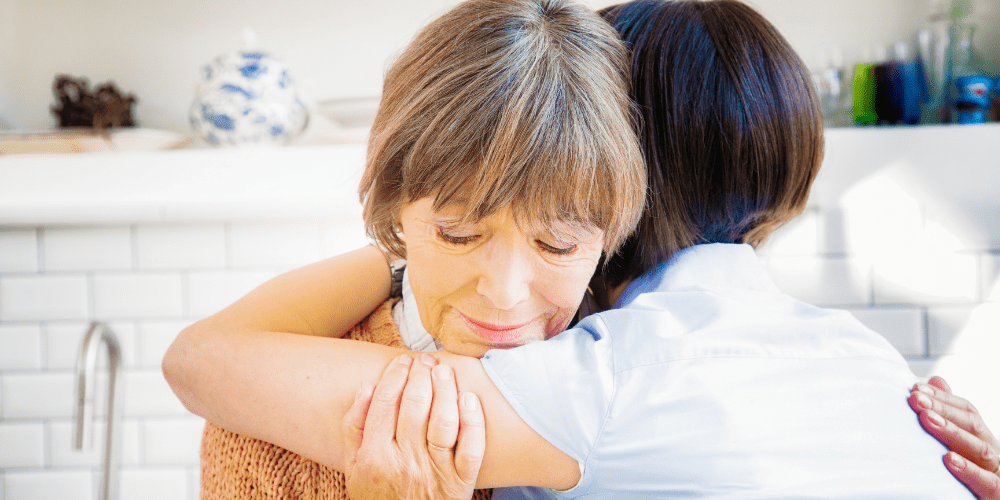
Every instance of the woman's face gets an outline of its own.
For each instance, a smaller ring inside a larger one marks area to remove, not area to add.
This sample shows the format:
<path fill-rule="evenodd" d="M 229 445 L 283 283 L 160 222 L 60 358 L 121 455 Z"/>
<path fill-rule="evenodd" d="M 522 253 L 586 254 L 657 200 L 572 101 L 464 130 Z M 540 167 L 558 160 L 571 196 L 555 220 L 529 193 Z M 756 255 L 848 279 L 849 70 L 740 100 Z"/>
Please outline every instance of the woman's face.
<path fill-rule="evenodd" d="M 559 241 L 548 233 L 538 234 L 523 231 L 516 223 L 509 208 L 475 223 L 462 223 L 466 210 L 461 206 L 448 206 L 436 211 L 429 196 L 404 205 L 400 213 L 406 249 L 409 279 L 418 307 L 422 324 L 448 351 L 481 358 L 491 348 L 508 348 L 551 337 L 567 327 L 580 303 L 600 257 L 603 245 L 603 232 L 596 228 L 561 228 Z"/>

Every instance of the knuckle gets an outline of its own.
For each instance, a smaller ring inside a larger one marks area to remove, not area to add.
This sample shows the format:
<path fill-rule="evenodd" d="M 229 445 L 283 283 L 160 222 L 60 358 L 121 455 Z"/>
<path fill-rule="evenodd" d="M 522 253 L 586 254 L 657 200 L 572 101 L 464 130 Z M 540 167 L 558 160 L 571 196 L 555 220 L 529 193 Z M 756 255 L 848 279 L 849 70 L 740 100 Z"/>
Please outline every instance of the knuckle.
<path fill-rule="evenodd" d="M 364 429 L 363 426 L 358 425 L 353 422 L 348 422 L 344 421 L 342 425 L 342 428 L 345 433 L 349 435 L 358 434 L 363 434 Z"/>
<path fill-rule="evenodd" d="M 992 462 L 998 459 L 998 451 L 995 447 L 984 441 L 983 444 L 982 457 L 988 462 Z"/>
<path fill-rule="evenodd" d="M 461 421 L 461 424 L 463 428 L 471 430 L 485 430 L 485 422 L 481 419 L 466 419 Z"/>
<path fill-rule="evenodd" d="M 403 393 L 402 399 L 404 402 L 421 406 L 429 406 L 431 402 L 431 395 L 423 391 L 408 391 Z"/>
<path fill-rule="evenodd" d="M 383 388 L 379 388 L 373 395 L 373 401 L 380 404 L 385 405 L 395 405 L 398 400 L 399 400 L 399 396 L 397 392 L 391 391 Z"/>
<path fill-rule="evenodd" d="M 455 428 L 459 426 L 460 422 L 459 418 L 455 415 L 450 413 L 436 413 L 432 414 L 431 423 L 434 427 L 447 428 Z"/>
<path fill-rule="evenodd" d="M 959 398 L 961 399 L 960 405 L 956 405 L 963 411 L 971 415 L 978 416 L 980 415 L 976 407 L 970 402 L 964 399 Z"/>
<path fill-rule="evenodd" d="M 990 460 L 994 454 L 992 448 L 989 444 L 984 441 L 980 441 L 979 446 L 978 444 L 980 458 L 985 462 Z"/>
<path fill-rule="evenodd" d="M 981 438 L 989 434 L 989 430 L 982 418 L 977 414 L 979 413 L 970 412 L 969 425 L 970 423 L 970 431 L 975 435 Z"/>

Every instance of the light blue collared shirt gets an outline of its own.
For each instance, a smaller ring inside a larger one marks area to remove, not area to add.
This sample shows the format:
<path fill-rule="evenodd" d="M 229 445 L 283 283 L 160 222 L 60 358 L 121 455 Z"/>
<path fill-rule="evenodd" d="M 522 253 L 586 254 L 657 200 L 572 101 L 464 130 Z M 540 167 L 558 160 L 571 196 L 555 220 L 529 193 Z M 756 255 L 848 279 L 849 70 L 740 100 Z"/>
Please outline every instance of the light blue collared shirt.
<path fill-rule="evenodd" d="M 941 464 L 945 448 L 922 430 L 905 400 L 916 379 L 901 356 L 880 336 L 866 328 L 847 312 L 818 308 L 784 295 L 775 287 L 749 245 L 709 244 L 686 249 L 628 286 L 614 309 L 585 318 L 578 326 L 551 339 L 505 351 L 491 350 L 482 361 L 485 371 L 521 417 L 545 439 L 584 465 L 581 480 L 571 491 L 550 495 L 568 498 L 857 499 L 969 499 L 974 497 Z"/>

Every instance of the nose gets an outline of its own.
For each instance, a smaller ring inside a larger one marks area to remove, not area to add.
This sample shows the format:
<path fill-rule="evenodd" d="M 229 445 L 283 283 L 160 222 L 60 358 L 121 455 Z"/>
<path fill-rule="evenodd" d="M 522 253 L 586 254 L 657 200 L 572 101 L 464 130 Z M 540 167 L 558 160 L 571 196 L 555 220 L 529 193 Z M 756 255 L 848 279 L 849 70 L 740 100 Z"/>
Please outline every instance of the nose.
<path fill-rule="evenodd" d="M 482 258 L 478 260 L 479 276 L 476 289 L 479 294 L 486 297 L 497 309 L 508 310 L 530 296 L 530 286 L 534 276 L 532 250 L 519 242 L 505 241 L 500 238 L 493 238 L 484 246 Z"/>

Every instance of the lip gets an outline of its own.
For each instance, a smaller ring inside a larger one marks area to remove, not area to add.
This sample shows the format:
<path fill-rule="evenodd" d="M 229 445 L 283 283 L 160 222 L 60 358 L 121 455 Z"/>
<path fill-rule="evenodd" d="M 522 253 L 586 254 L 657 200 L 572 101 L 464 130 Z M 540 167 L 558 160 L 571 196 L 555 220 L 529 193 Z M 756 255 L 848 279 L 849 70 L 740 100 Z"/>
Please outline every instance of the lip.
<path fill-rule="evenodd" d="M 480 322 L 467 317 L 463 314 L 459 313 L 460 317 L 464 320 L 471 330 L 481 337 L 493 343 L 507 343 L 516 340 L 524 335 L 527 331 L 538 319 L 538 316 L 526 322 L 518 325 L 498 325 Z"/>

